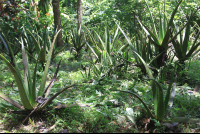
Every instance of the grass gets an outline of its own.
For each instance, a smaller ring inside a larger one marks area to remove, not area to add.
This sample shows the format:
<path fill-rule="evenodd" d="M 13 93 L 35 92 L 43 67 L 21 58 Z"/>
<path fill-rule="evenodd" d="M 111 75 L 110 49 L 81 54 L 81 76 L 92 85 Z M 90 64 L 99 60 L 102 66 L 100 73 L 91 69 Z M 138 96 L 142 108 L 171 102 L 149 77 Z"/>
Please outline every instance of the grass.
<path fill-rule="evenodd" d="M 185 72 L 187 73 L 187 77 L 190 81 L 191 79 L 194 85 L 195 84 L 200 85 L 200 68 L 199 70 L 200 64 L 200 60 L 196 59 L 192 60 L 186 63 L 187 69 L 186 67 Z"/>
<path fill-rule="evenodd" d="M 88 65 L 87 59 L 83 58 L 82 60 L 76 61 L 73 59 L 73 55 L 68 51 L 66 51 L 57 56 L 53 61 L 50 67 L 48 78 L 49 81 L 52 77 L 59 60 L 62 58 L 62 61 L 60 69 L 58 73 L 58 77 L 50 93 L 52 95 L 66 86 L 72 83 L 77 82 L 82 84 L 82 86 L 65 91 L 65 92 L 57 97 L 53 102 L 54 104 L 58 103 L 65 104 L 74 104 L 76 103 L 85 107 L 76 106 L 67 108 L 48 111 L 42 114 L 37 113 L 30 117 L 28 121 L 23 126 L 21 123 L 26 116 L 25 115 L 9 114 L 9 109 L 12 108 L 8 103 L 1 99 L 0 100 L 0 105 L 1 109 L 0 114 L 0 132 L 45 132 L 56 133 L 65 130 L 71 133 L 76 132 L 80 133 L 83 132 L 118 132 L 127 132 L 131 133 L 138 132 L 149 132 L 144 128 L 146 121 L 150 118 L 147 118 L 147 114 L 142 104 L 136 99 L 128 94 L 112 91 L 109 89 L 129 90 L 140 95 L 150 108 L 153 108 L 152 95 L 150 91 L 149 82 L 142 80 L 135 80 L 132 78 L 133 74 L 137 75 L 137 70 L 129 72 L 127 79 L 123 79 L 112 80 L 112 78 L 106 77 L 100 84 L 90 83 L 83 83 L 87 79 L 82 76 L 80 71 L 85 72 L 81 69 L 81 65 Z M 198 112 L 200 108 L 199 101 L 199 96 L 191 96 L 184 92 L 181 93 L 182 89 L 187 90 L 194 87 L 189 87 L 192 85 L 187 85 L 183 86 L 178 86 L 173 108 L 171 109 L 169 118 L 172 116 L 183 116 L 199 118 Z M 1 62 L 0 70 L 3 70 L 0 76 L 0 84 L 1 86 L 0 91 L 17 101 L 19 98 L 15 83 L 11 84 L 14 79 L 5 64 Z M 198 68 L 200 63 L 198 60 L 193 60 L 190 65 L 190 67 L 187 71 L 187 76 L 196 80 L 198 79 Z M 190 124 L 185 125 L 180 123 L 176 129 L 177 132 L 191 132 L 199 127 L 198 125 Z M 134 117 L 137 123 L 137 126 L 127 118 L 126 108 L 133 108 L 134 113 Z M 165 127 L 158 123 L 153 132 L 168 132 Z M 37 83 L 42 79 L 42 73 L 38 70 L 37 75 Z M 20 69 L 22 69 L 20 55 L 18 55 L 17 60 Z M 34 68 L 34 64 L 30 61 L 30 68 Z M 38 69 L 42 71 L 42 66 Z M 196 70 L 194 73 L 194 67 Z"/>

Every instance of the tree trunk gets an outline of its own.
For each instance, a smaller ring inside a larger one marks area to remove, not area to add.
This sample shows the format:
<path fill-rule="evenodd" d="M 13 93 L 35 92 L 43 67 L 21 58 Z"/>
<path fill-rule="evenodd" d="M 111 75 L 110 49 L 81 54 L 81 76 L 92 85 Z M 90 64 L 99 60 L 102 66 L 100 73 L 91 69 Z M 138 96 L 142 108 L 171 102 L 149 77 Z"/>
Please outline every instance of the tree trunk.
<path fill-rule="evenodd" d="M 77 13 L 78 25 L 78 29 L 79 31 L 79 28 L 82 33 L 81 29 L 82 19 L 82 15 L 81 4 L 81 0 L 77 0 Z"/>
<path fill-rule="evenodd" d="M 61 24 L 60 10 L 59 5 L 59 0 L 52 0 L 53 9 L 54 17 L 54 26 L 55 34 L 58 30 L 62 29 Z M 57 38 L 56 45 L 57 47 L 62 46 L 63 46 L 62 34 L 62 30 L 61 30 L 58 35 Z"/>
<path fill-rule="evenodd" d="M 82 48 L 81 44 L 82 46 L 81 42 L 82 32 L 81 24 L 82 26 L 82 15 L 81 4 L 81 0 L 77 0 L 77 14 L 78 26 L 77 31 L 78 29 L 77 34 L 78 32 L 78 37 L 79 41 L 76 43 L 79 43 L 75 46 L 77 46 L 76 50 L 77 52 L 75 58 L 76 59 L 78 59 L 79 55 L 80 57 L 80 52 Z"/>

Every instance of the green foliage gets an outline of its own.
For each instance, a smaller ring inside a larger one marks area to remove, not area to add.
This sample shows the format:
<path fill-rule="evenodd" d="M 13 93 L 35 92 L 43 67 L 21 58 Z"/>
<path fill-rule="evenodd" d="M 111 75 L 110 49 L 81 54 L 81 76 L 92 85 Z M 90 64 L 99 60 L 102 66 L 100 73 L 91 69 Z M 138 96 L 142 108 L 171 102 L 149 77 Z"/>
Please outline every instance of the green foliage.
<path fill-rule="evenodd" d="M 196 116 L 197 114 L 197 112 L 200 106 L 198 102 L 199 100 L 199 96 L 197 92 L 196 94 L 190 93 L 190 92 L 192 88 L 190 87 L 186 84 L 185 85 L 177 87 L 177 89 L 176 94 L 177 92 L 174 102 L 174 107 L 170 112 L 174 117 L 179 116 L 192 118 Z"/>
<path fill-rule="evenodd" d="M 106 24 L 105 30 L 105 34 L 97 33 L 93 28 L 94 35 L 87 29 L 88 32 L 91 40 L 90 40 L 89 44 L 87 41 L 86 43 L 96 58 L 96 59 L 95 63 L 91 62 L 93 66 L 94 69 L 93 70 L 96 76 L 99 77 L 99 76 L 103 78 L 103 77 L 107 75 L 109 76 L 113 73 L 115 73 L 111 71 L 115 70 L 116 67 L 118 67 L 126 65 L 126 61 L 119 62 L 121 61 L 116 59 L 119 57 L 121 57 L 127 60 L 128 60 L 128 53 L 125 49 L 129 46 L 127 45 L 123 45 L 119 40 L 119 29 L 118 27 L 114 33 L 112 33 L 110 32 L 107 25 Z M 111 36 L 114 36 L 112 39 Z M 99 65 L 95 64 L 98 63 L 99 63 Z"/>
<path fill-rule="evenodd" d="M 46 29 L 48 28 L 48 24 L 47 23 L 43 31 L 43 35 L 40 36 L 38 32 L 37 33 L 37 29 L 35 29 L 36 31 L 36 35 L 32 34 L 30 30 L 28 29 L 26 29 L 26 31 L 24 27 L 24 32 L 25 37 L 24 39 L 26 43 L 26 47 L 29 51 L 31 55 L 34 59 L 39 59 L 39 64 L 40 62 L 43 66 L 44 68 L 44 65 L 47 61 L 47 56 L 50 51 L 50 49 L 52 45 L 50 37 L 50 32 Z M 67 47 L 65 46 L 64 46 L 61 48 L 56 48 L 54 45 L 52 55 L 52 59 L 54 58 L 62 51 Z M 33 56 L 33 52 L 30 51 L 31 50 L 29 49 L 34 50 L 35 48 L 37 57 L 35 57 Z M 22 43 L 21 41 L 20 43 Z"/>
<path fill-rule="evenodd" d="M 174 17 L 177 10 L 182 1 L 183 0 L 180 0 L 175 9 L 173 11 L 171 15 L 171 17 L 169 21 L 167 20 L 165 12 L 165 2 L 164 5 L 164 12 L 162 16 L 161 11 L 160 12 L 160 19 L 159 30 L 156 29 L 156 24 L 153 17 L 148 4 L 147 5 L 148 9 L 150 13 L 151 18 L 151 22 L 153 26 L 153 30 L 151 30 L 145 25 L 140 21 L 138 17 L 137 18 L 141 26 L 146 33 L 149 37 L 149 39 L 154 46 L 155 44 L 155 52 L 156 54 L 160 54 L 163 53 L 162 55 L 159 55 L 159 57 L 157 61 L 157 67 L 159 68 L 165 64 L 163 63 L 165 60 L 163 62 L 164 55 L 163 57 L 164 53 L 162 52 L 167 52 L 165 51 L 169 48 L 168 47 L 170 36 L 170 31 L 173 24 Z M 170 38 L 174 38 L 173 36 Z M 156 32 L 159 31 L 158 33 Z"/>
<path fill-rule="evenodd" d="M 74 49 L 76 51 L 76 55 L 75 56 L 77 60 L 78 58 L 81 54 L 81 50 L 85 45 L 85 39 L 86 41 L 84 32 L 81 32 L 81 28 L 79 28 L 79 30 L 74 29 L 74 30 L 71 31 L 71 38 L 73 45 L 72 44 L 73 48 L 72 46 L 71 51 Z"/>
<path fill-rule="evenodd" d="M 140 100 L 152 118 L 154 118 L 160 121 L 163 120 L 165 112 L 167 111 L 170 95 L 171 94 L 172 84 L 174 80 L 174 78 L 172 75 L 170 82 L 170 83 L 167 89 L 166 97 L 164 100 L 163 88 L 160 84 L 160 83 L 156 81 L 152 75 L 150 70 L 145 62 L 139 54 L 137 53 L 132 44 L 130 41 L 130 40 L 119 26 L 118 24 L 118 26 L 125 37 L 126 37 L 127 41 L 132 49 L 133 55 L 134 53 L 134 57 L 138 57 L 141 61 L 145 68 L 151 81 L 151 83 L 153 95 L 154 104 L 155 116 L 154 116 L 146 105 L 144 101 L 142 101 L 142 99 L 134 93 L 127 91 L 122 91 L 120 92 L 125 92 L 129 93 L 133 95 Z"/>
<path fill-rule="evenodd" d="M 42 12 L 44 14 L 48 13 L 49 9 L 49 5 L 51 1 L 52 0 L 39 0 L 38 6 L 39 8 Z"/>
<path fill-rule="evenodd" d="M 180 30 L 178 30 L 179 28 L 175 25 L 176 34 L 177 33 L 179 33 L 177 37 L 173 38 L 172 36 L 172 42 L 175 49 L 173 50 L 175 50 L 175 54 L 179 61 L 179 63 L 183 64 L 185 60 L 186 60 L 191 57 L 192 57 L 198 53 L 200 51 L 198 50 L 197 49 L 200 44 L 200 42 L 197 42 L 197 41 L 199 37 L 200 33 L 198 33 L 194 39 L 190 37 L 191 35 L 190 31 L 191 31 L 192 27 L 191 29 L 190 23 L 191 25 L 190 21 L 192 20 L 190 20 L 192 16 L 191 16 L 187 23 L 187 24 L 186 28 L 183 29 L 183 33 L 177 32 Z"/>
<path fill-rule="evenodd" d="M 1 6 L 0 15 L 1 13 L 0 20 L 0 30 L 1 42 L 0 51 L 3 53 L 8 55 L 11 59 L 12 62 L 11 54 L 9 50 L 8 51 L 8 46 L 5 44 L 11 44 L 10 48 L 11 47 L 13 51 L 14 56 L 15 55 L 19 52 L 20 48 L 19 50 L 20 45 L 15 38 L 21 38 L 21 36 L 22 36 L 20 27 L 22 26 L 23 18 L 21 15 L 21 14 L 24 14 L 19 11 L 22 9 L 22 6 L 20 2 L 9 2 L 7 3 L 4 1 L 1 2 Z M 2 42 L 2 38 L 4 41 L 6 42 Z"/>
<path fill-rule="evenodd" d="M 185 66 L 184 69 L 179 73 L 183 73 L 187 76 L 183 79 L 187 79 L 185 81 L 190 85 L 192 85 L 190 86 L 197 84 L 195 85 L 199 85 L 200 83 L 200 79 L 199 75 L 200 77 L 199 67 L 200 61 L 196 59 L 192 60 L 187 61 L 189 62 L 185 62 Z"/>
<path fill-rule="evenodd" d="M 45 4 L 49 6 L 48 13 L 45 7 L 38 7 L 43 10 L 37 11 L 36 1 L 32 6 L 31 2 L 22 3 L 27 12 L 19 12 L 17 16 L 12 20 L 10 14 L 2 19 L 0 19 L 2 31 L 0 37 L 2 41 L 1 52 L 0 71 L 2 72 L 0 76 L 0 95 L 4 100 L 0 101 L 1 112 L 4 112 L 9 109 L 15 110 L 18 109 L 32 111 L 32 112 L 44 109 L 47 105 L 54 106 L 56 103 L 78 105 L 74 107 L 61 108 L 52 110 L 44 114 L 49 123 L 57 126 L 49 132 L 57 132 L 64 129 L 68 129 L 71 132 L 140 132 L 140 122 L 147 118 L 152 117 L 150 124 L 153 122 L 156 127 L 156 131 L 166 131 L 163 126 L 163 122 L 174 122 L 170 118 L 181 116 L 198 118 L 199 100 L 199 94 L 192 95 L 191 88 L 184 85 L 176 88 L 174 82 L 178 85 L 187 82 L 191 87 L 195 84 L 199 84 L 199 78 L 198 69 L 199 61 L 192 58 L 199 53 L 199 33 L 198 20 L 199 12 L 188 17 L 190 10 L 186 7 L 192 7 L 191 12 L 197 11 L 198 1 L 194 0 L 189 2 L 172 0 L 170 1 L 158 1 L 102 0 L 82 0 L 83 18 L 83 24 L 87 26 L 83 28 L 83 35 L 75 28 L 77 24 L 76 1 L 70 0 L 60 1 L 62 31 L 66 40 L 66 44 L 72 44 L 73 48 L 83 57 L 77 57 L 77 61 L 74 61 L 73 56 L 68 49 L 64 52 L 60 53 L 64 48 L 55 48 L 51 40 L 54 34 L 53 15 L 51 4 Z M 1 124 L 10 125 L 6 123 L 10 121 L 18 120 L 18 116 L 2 114 L 0 113 Z M 29 121 L 29 125 L 33 127 L 29 132 L 38 132 L 39 130 L 34 131 L 38 122 L 35 116 L 28 116 Z M 164 54 L 170 56 L 164 61 L 164 65 L 159 68 L 157 60 Z M 55 63 L 57 63 L 63 58 L 58 77 L 51 75 L 52 72 L 58 72 L 58 68 L 55 68 Z M 46 99 L 42 104 L 36 101 L 39 95 Z M 77 85 L 71 85 L 73 82 L 82 84 L 77 88 L 70 88 Z M 173 78 L 178 71 L 182 77 Z M 23 132 L 28 130 L 14 130 L 11 132 Z M 178 118 L 181 123 L 187 120 L 184 118 Z M 12 32 L 16 26 L 14 22 L 17 22 L 17 31 Z M 46 88 L 46 84 L 53 76 L 53 78 Z M 41 6 L 44 1 L 40 0 L 38 5 Z M 188 120 L 191 122 L 200 122 L 197 120 Z M 38 64 L 39 62 L 43 64 L 43 68 Z M 69 92 L 62 93 L 69 88 Z M 10 67 L 11 73 L 6 69 Z M 166 84 L 170 79 L 170 85 Z M 49 94 L 53 97 L 47 98 Z M 139 29 L 139 24 L 143 30 Z M 66 38 L 71 35 L 71 39 Z M 84 103 L 87 107 L 82 107 Z M 54 82 L 56 84 L 51 88 Z M 160 7 L 164 8 L 163 12 Z M 54 100 L 53 104 L 49 103 Z"/>
<path fill-rule="evenodd" d="M 36 64 L 34 72 L 32 78 L 31 77 L 30 70 L 28 66 L 28 60 L 26 55 L 24 45 L 22 40 L 21 44 L 22 42 L 22 55 L 24 71 L 24 80 L 23 82 L 22 77 L 16 63 L 16 61 L 13 55 L 13 53 L 12 55 L 14 62 L 14 66 L 8 62 L 8 61 L 1 53 L 0 55 L 1 59 L 5 62 L 13 74 L 15 78 L 18 88 L 20 95 L 21 101 L 24 106 L 24 108 L 19 104 L 13 100 L 1 93 L 0 96 L 0 97 L 4 99 L 19 109 L 23 110 L 24 109 L 29 110 L 33 110 L 37 105 L 36 98 L 36 94 L 38 94 L 38 96 L 42 96 L 43 91 L 43 89 L 45 94 L 50 85 L 45 90 L 46 79 L 48 71 L 50 64 L 51 57 L 56 38 L 58 33 L 57 33 L 52 44 L 50 51 L 48 55 L 47 63 L 45 68 L 44 73 L 40 86 L 38 93 L 36 93 L 36 80 L 37 62 Z M 46 106 L 49 102 L 49 101 L 53 101 L 51 97 L 46 103 L 41 103 L 44 104 L 39 107 L 42 108 Z M 12 50 L 9 46 L 9 50 L 12 53 Z M 54 98 L 56 97 L 54 96 L 53 96 Z"/>

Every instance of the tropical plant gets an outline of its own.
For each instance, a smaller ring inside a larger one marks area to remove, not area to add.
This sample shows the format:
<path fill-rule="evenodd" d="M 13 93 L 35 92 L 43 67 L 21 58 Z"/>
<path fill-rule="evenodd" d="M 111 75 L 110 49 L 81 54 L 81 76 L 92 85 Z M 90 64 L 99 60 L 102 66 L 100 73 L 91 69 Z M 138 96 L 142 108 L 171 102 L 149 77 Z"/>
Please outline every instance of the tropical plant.
<path fill-rule="evenodd" d="M 79 28 L 79 30 L 74 29 L 74 30 L 71 31 L 71 37 L 73 45 L 73 48 L 72 46 L 71 51 L 74 50 L 76 51 L 75 59 L 76 57 L 76 59 L 82 54 L 80 53 L 82 49 L 85 45 L 85 41 L 83 40 L 85 40 L 85 36 L 83 32 L 81 32 L 81 28 Z"/>
<path fill-rule="evenodd" d="M 89 79 L 92 77 L 91 71 L 91 67 L 89 65 L 88 72 L 86 66 L 81 65 L 81 67 L 84 71 L 84 73 L 80 70 L 78 71 L 80 71 L 82 76 L 84 77 L 82 78 Z"/>
<path fill-rule="evenodd" d="M 171 17 L 169 21 L 167 19 L 165 12 L 165 1 L 164 4 L 164 11 L 163 16 L 160 10 L 160 18 L 159 30 L 156 29 L 156 26 L 152 14 L 148 5 L 146 1 L 146 3 L 150 13 L 151 19 L 151 21 L 153 25 L 153 30 L 151 31 L 143 22 L 142 23 L 138 17 L 137 18 L 139 23 L 143 29 L 149 37 L 149 39 L 153 44 L 155 47 L 155 53 L 157 54 L 161 54 L 157 59 L 157 67 L 159 68 L 164 65 L 167 58 L 167 52 L 170 36 L 170 31 L 173 25 L 173 22 L 175 14 L 176 13 L 178 8 L 182 1 L 183 0 L 180 0 L 177 5 L 175 9 L 173 11 L 171 15 Z M 158 33 L 156 32 L 159 31 Z M 181 32 L 180 30 L 179 32 Z"/>
<path fill-rule="evenodd" d="M 140 100 L 150 115 L 153 119 L 156 119 L 160 121 L 163 120 L 164 116 L 165 112 L 166 113 L 170 96 L 171 91 L 174 77 L 171 77 L 171 81 L 168 87 L 167 92 L 165 99 L 164 98 L 163 88 L 162 88 L 161 84 L 156 81 L 153 76 L 151 72 L 151 71 L 148 66 L 142 58 L 137 52 L 134 47 L 134 46 L 124 32 L 117 23 L 116 23 L 121 31 L 125 37 L 131 48 L 134 55 L 134 57 L 139 58 L 143 64 L 149 77 L 152 89 L 153 95 L 154 109 L 155 115 L 152 114 L 150 110 L 142 99 L 136 94 L 129 91 L 114 90 L 117 91 L 129 93 L 133 95 Z"/>
<path fill-rule="evenodd" d="M 25 37 L 22 38 L 24 43 L 25 48 L 28 53 L 29 54 L 33 57 L 32 58 L 36 60 L 33 56 L 36 49 L 35 50 L 34 44 L 32 44 L 33 41 L 29 33 L 28 35 L 24 27 L 23 28 L 23 36 Z"/>
<path fill-rule="evenodd" d="M 117 56 L 120 56 L 126 59 L 128 58 L 127 52 L 125 52 L 125 50 L 128 46 L 127 44 L 123 45 L 122 44 L 118 39 L 119 39 L 119 28 L 117 28 L 114 34 L 114 36 L 112 39 L 111 36 L 112 35 L 110 32 L 107 25 L 106 24 L 105 30 L 105 34 L 104 32 L 105 37 L 101 37 L 99 32 L 98 34 L 94 29 L 92 29 L 96 36 L 92 36 L 92 33 L 86 28 L 89 34 L 91 40 L 90 41 L 90 45 L 87 41 L 86 43 L 94 55 L 95 55 L 96 59 L 95 64 L 93 61 L 91 62 L 94 68 L 94 72 L 97 76 L 101 76 L 101 77 L 106 75 L 110 76 L 111 75 L 110 73 L 113 69 L 111 68 L 116 67 L 122 65 L 122 66 L 126 65 L 123 63 L 117 62 Z M 96 63 L 99 63 L 97 66 Z"/>
<path fill-rule="evenodd" d="M 174 47 L 174 51 L 176 56 L 178 59 L 180 64 L 184 64 L 184 61 L 190 59 L 188 58 L 192 57 L 197 54 L 200 50 L 199 48 L 197 51 L 197 49 L 200 44 L 200 42 L 198 41 L 200 33 L 200 30 L 198 33 L 196 36 L 197 37 L 192 38 L 191 35 L 191 30 L 192 28 L 190 24 L 191 24 L 191 19 L 188 19 L 188 25 L 183 29 L 183 33 L 180 33 L 178 32 L 179 30 L 178 26 L 174 23 L 175 27 L 176 34 L 177 32 L 178 34 L 176 38 L 172 38 L 171 40 Z M 190 44 L 191 42 L 191 46 Z"/>
<path fill-rule="evenodd" d="M 57 69 L 53 78 L 45 90 L 45 88 L 46 80 L 51 59 L 54 46 L 56 38 L 58 34 L 61 30 L 59 30 L 56 34 L 52 43 L 51 47 L 47 56 L 47 61 L 42 79 L 38 90 L 37 92 L 36 83 L 36 76 L 37 66 L 39 58 L 37 60 L 32 78 L 31 77 L 30 69 L 29 68 L 28 61 L 25 50 L 23 40 L 21 40 L 22 50 L 22 55 L 24 71 L 24 80 L 23 80 L 18 67 L 11 48 L 9 51 L 11 51 L 14 61 L 15 66 L 9 63 L 9 61 L 1 54 L 0 53 L 0 58 L 4 61 L 11 71 L 16 81 L 20 96 L 22 105 L 12 99 L 1 93 L 0 92 L 0 97 L 2 98 L 20 110 L 31 111 L 29 115 L 33 113 L 35 111 L 39 111 L 43 109 L 55 98 L 64 91 L 70 87 L 74 86 L 75 85 L 71 85 L 67 87 L 56 93 L 56 94 L 49 98 L 47 98 L 49 90 L 52 86 L 56 78 L 56 77 L 59 67 L 61 60 L 59 63 Z"/>
<path fill-rule="evenodd" d="M 170 84 L 169 84 L 167 89 L 158 82 L 154 78 L 148 66 L 139 54 L 138 54 L 130 40 L 123 31 L 118 24 L 117 24 L 119 28 L 125 37 L 131 48 L 133 53 L 134 57 L 138 57 L 140 59 L 144 66 L 148 75 L 150 81 L 151 89 L 153 93 L 153 97 L 154 109 L 155 115 L 152 113 L 144 101 L 135 93 L 129 92 L 131 91 L 113 90 L 114 91 L 118 91 L 132 94 L 133 95 L 140 100 L 151 117 L 159 121 L 163 121 L 164 117 L 165 113 L 166 114 L 168 106 L 168 104 L 170 104 L 170 108 L 173 103 L 173 99 L 175 95 L 175 89 L 176 87 L 174 82 L 174 85 L 173 83 L 175 78 L 174 75 L 176 70 L 172 71 L 173 74 L 171 76 Z M 171 120 L 166 120 L 166 122 L 176 121 L 179 122 L 187 122 L 187 120 L 190 120 L 192 122 L 198 122 L 199 120 L 184 118 L 184 117 L 180 119 L 175 118 Z M 167 90 L 166 91 L 166 95 L 164 95 L 163 89 Z M 172 84 L 173 84 L 173 87 L 172 88 Z"/>
<path fill-rule="evenodd" d="M 197 34 L 196 37 L 192 37 L 192 36 L 191 32 L 192 28 L 190 24 L 191 24 L 191 19 L 189 19 L 193 16 L 192 14 L 188 20 L 186 28 L 183 29 L 183 32 L 178 34 L 176 38 L 172 38 L 171 40 L 174 47 L 174 53 L 177 58 L 178 58 L 178 62 L 175 63 L 178 63 L 177 74 L 178 77 L 177 77 L 179 81 L 183 82 L 187 79 L 184 78 L 186 77 L 185 73 L 182 73 L 182 72 L 185 67 L 185 61 L 189 59 L 190 58 L 194 57 L 200 50 L 198 48 L 200 44 L 200 42 L 198 41 L 200 33 L 200 30 Z M 174 22 L 175 28 L 176 33 L 178 33 L 179 29 L 177 25 Z M 195 34 L 194 30 L 193 32 L 193 36 Z"/>
<path fill-rule="evenodd" d="M 156 68 L 155 68 L 151 66 L 155 66 L 155 62 L 156 60 L 159 56 L 160 55 L 155 56 L 154 53 L 152 45 L 150 43 L 150 39 L 149 41 L 147 37 L 144 37 L 144 34 L 139 32 L 138 33 L 135 37 L 135 42 L 133 43 L 134 47 L 137 52 L 149 66 L 149 68 L 155 72 L 157 72 Z M 134 64 L 134 66 L 136 66 L 140 68 L 142 73 L 145 74 L 146 72 L 146 70 L 143 64 L 139 58 L 137 57 L 135 57 L 135 60 L 137 64 Z"/>
<path fill-rule="evenodd" d="M 43 31 L 43 35 L 40 36 L 37 31 L 37 28 L 35 28 L 36 32 L 36 38 L 28 28 L 23 30 L 24 32 L 25 37 L 24 39 L 27 45 L 26 49 L 29 50 L 30 50 L 30 46 L 35 47 L 36 51 L 36 52 L 38 56 L 39 61 L 38 62 L 42 64 L 43 68 L 43 71 L 45 67 L 44 65 L 46 62 L 48 57 L 46 56 L 50 51 L 50 49 L 52 45 L 49 34 L 48 30 L 47 29 L 48 25 L 47 23 Z M 55 45 L 52 53 L 52 59 L 56 57 L 60 52 L 64 50 L 67 46 L 64 46 L 60 48 L 61 47 L 55 47 Z M 27 29 L 28 33 L 26 31 Z M 34 57 L 33 54 L 32 57 Z M 30 37 L 31 35 L 31 39 Z M 35 57 L 34 59 L 36 59 Z"/>

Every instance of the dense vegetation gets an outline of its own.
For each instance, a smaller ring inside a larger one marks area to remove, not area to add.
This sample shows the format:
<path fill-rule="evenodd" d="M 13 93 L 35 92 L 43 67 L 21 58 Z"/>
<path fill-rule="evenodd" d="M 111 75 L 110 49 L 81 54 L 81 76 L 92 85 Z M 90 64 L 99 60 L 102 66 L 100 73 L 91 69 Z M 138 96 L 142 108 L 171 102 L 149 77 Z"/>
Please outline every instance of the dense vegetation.
<path fill-rule="evenodd" d="M 70 132 L 171 132 L 199 132 L 199 112 L 200 106 L 199 102 L 200 68 L 199 54 L 200 36 L 200 4 L 199 0 L 172 0 L 168 1 L 146 0 L 36 0 L 0 0 L 0 81 L 0 132 L 61 132 L 65 133 Z"/>

